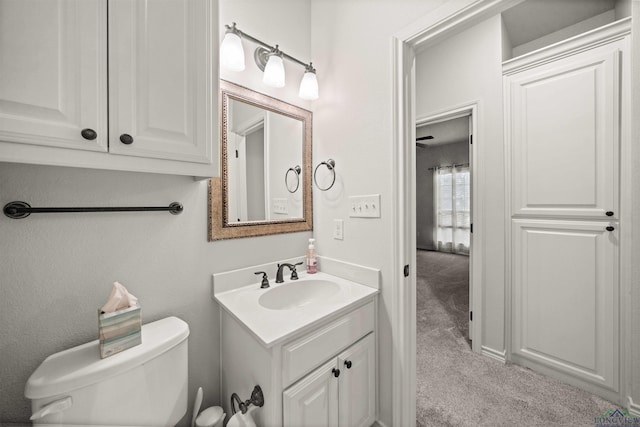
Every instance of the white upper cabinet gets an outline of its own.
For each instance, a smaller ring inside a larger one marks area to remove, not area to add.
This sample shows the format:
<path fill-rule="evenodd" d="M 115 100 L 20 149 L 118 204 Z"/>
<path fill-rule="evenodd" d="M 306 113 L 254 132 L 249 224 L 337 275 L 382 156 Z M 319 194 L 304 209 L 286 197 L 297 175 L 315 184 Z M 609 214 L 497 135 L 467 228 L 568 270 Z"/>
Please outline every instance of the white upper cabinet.
<path fill-rule="evenodd" d="M 153 1 L 109 0 L 109 146 L 112 153 L 207 163 L 211 162 L 211 130 L 208 124 L 213 120 L 210 104 L 213 89 L 210 74 L 206 72 L 211 62 L 211 42 L 206 31 L 208 27 L 207 12 L 210 2 L 189 0 Z"/>
<path fill-rule="evenodd" d="M 606 212 L 618 213 L 618 157 L 620 141 L 620 67 L 621 51 L 617 42 L 525 70 L 506 78 L 507 115 L 512 151 L 512 211 L 514 215 L 552 215 L 562 217 L 595 217 L 606 218 Z"/>
<path fill-rule="evenodd" d="M 42 1 L 0 0 L 0 161 L 57 165 L 202 176 L 215 176 L 218 172 L 213 142 L 217 133 L 217 117 L 212 103 L 217 97 L 217 42 L 217 8 L 212 0 L 72 0 Z"/>
<path fill-rule="evenodd" d="M 15 0 L 1 0 L 0 5 L 0 140 L 21 143 L 97 151 L 107 151 L 107 72 L 106 65 L 107 3 L 95 0 L 89 0 L 72 2 L 63 0 L 38 2 Z M 82 129 L 91 129 L 85 132 L 87 139 L 82 136 Z"/>

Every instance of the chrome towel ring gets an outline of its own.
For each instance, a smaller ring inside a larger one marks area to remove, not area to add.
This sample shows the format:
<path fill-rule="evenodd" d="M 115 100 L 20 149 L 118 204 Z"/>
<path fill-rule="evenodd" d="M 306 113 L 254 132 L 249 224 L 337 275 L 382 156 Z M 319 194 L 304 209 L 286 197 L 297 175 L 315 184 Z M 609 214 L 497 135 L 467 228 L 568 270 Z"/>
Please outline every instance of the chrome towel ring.
<path fill-rule="evenodd" d="M 322 191 L 326 191 L 333 187 L 336 178 L 335 171 L 335 162 L 333 159 L 329 159 L 326 161 L 324 161 L 317 165 L 314 171 L 314 181 L 318 189 Z M 320 187 L 320 186 L 317 181 L 316 176 L 318 168 L 322 165 L 326 165 L 327 169 L 332 172 L 333 175 L 331 183 L 328 187 L 324 188 Z"/>
<path fill-rule="evenodd" d="M 297 166 L 288 169 L 285 175 L 285 185 L 287 189 L 290 193 L 295 193 L 299 187 L 300 180 L 299 176 L 301 172 L 301 168 L 299 165 L 295 165 Z M 289 186 L 289 174 L 290 172 L 294 172 L 295 179 L 296 179 L 295 183 L 295 187 L 292 189 L 293 185 Z"/>

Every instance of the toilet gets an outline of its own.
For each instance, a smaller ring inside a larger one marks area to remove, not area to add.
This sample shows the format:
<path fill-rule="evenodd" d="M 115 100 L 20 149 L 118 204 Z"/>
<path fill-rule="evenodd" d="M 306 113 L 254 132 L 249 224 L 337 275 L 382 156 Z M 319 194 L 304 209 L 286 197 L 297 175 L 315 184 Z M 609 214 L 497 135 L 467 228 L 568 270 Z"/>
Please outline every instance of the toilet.
<path fill-rule="evenodd" d="M 32 401 L 32 421 L 34 425 L 69 426 L 175 426 L 187 412 L 188 366 L 188 344 L 189 326 L 183 321 L 175 317 L 169 317 L 142 326 L 142 344 L 104 359 L 100 359 L 99 344 L 97 340 L 54 354 L 46 358 L 28 379 L 25 390 L 25 396 Z"/>

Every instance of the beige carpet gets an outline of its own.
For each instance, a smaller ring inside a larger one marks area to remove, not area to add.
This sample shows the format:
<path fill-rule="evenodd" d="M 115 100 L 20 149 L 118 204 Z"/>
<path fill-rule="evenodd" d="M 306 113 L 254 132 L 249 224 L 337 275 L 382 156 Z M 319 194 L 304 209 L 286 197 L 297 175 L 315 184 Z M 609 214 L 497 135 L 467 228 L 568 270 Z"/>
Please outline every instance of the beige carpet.
<path fill-rule="evenodd" d="M 594 426 L 594 418 L 615 407 L 612 403 L 519 366 L 501 363 L 472 352 L 467 337 L 469 257 L 458 255 L 427 251 L 418 251 L 417 264 L 417 427 L 472 426 Z"/>

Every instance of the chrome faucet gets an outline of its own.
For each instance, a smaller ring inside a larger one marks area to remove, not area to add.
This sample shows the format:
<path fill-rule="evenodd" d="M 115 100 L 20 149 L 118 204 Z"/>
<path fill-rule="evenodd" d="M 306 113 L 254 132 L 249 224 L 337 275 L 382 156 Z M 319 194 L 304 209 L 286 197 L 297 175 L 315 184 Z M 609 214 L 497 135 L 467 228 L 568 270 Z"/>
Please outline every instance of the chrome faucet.
<path fill-rule="evenodd" d="M 297 272 L 296 270 L 296 266 L 304 264 L 302 262 L 295 264 L 295 265 L 287 263 L 278 264 L 275 283 L 282 283 L 284 282 L 283 275 L 283 271 L 284 267 L 288 267 L 290 269 L 291 273 L 291 280 L 297 280 L 298 278 Z"/>

